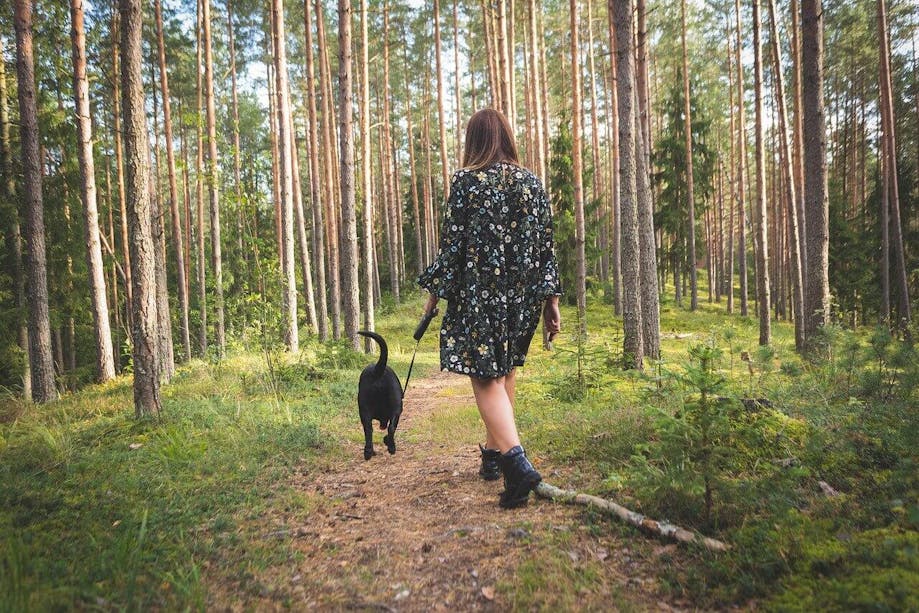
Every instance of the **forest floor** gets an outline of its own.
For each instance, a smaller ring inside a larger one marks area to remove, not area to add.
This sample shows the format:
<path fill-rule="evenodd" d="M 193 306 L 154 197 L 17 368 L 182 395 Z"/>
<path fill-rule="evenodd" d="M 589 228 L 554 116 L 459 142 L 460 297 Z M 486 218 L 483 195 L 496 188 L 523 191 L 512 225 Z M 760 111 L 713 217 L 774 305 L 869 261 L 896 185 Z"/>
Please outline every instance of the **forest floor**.
<path fill-rule="evenodd" d="M 506 512 L 496 505 L 502 482 L 483 482 L 477 474 L 482 425 L 465 378 L 438 372 L 437 334 L 423 337 L 396 438 L 397 454 L 388 455 L 376 431 L 377 456 L 365 462 L 355 394 L 359 373 L 374 357 L 306 335 L 295 358 L 267 341 L 257 327 L 237 332 L 226 358 L 191 359 L 162 390 L 163 412 L 157 420 L 133 417 L 131 375 L 64 395 L 60 401 L 38 406 L 0 394 L 0 611 L 93 610 L 611 610 L 919 610 L 919 359 L 913 346 L 873 330 L 828 330 L 828 358 L 807 361 L 794 352 L 791 324 L 776 321 L 772 347 L 758 348 L 756 320 L 724 313 L 723 305 L 703 303 L 695 314 L 667 301 L 661 306 L 662 360 L 647 361 L 643 372 L 621 370 L 621 323 L 596 295 L 587 309 L 589 336 L 581 345 L 574 334 L 575 309 L 563 305 L 563 333 L 550 353 L 535 343 L 517 381 L 516 410 L 522 441 L 547 483 L 611 499 L 655 519 L 667 520 L 731 545 L 723 554 L 653 538 L 594 510 L 533 498 L 526 508 Z M 416 326 L 422 296 L 380 310 L 376 329 L 389 342 L 390 364 L 403 380 L 414 346 L 408 333 Z M 768 398 L 768 405 L 745 406 L 748 398 Z"/>
<path fill-rule="evenodd" d="M 289 540 L 298 557 L 289 564 L 269 568 L 257 579 L 266 588 L 241 604 L 239 586 L 229 583 L 210 593 L 217 609 L 294 607 L 360 610 L 498 610 L 539 608 L 593 610 L 679 610 L 657 588 L 652 560 L 627 537 L 594 529 L 582 509 L 532 497 L 526 508 L 504 511 L 496 505 L 502 482 L 484 482 L 478 475 L 477 424 L 445 430 L 444 422 L 474 410 L 474 400 L 466 379 L 446 372 L 411 382 L 397 436 L 397 453 L 390 457 L 375 433 L 376 456 L 364 462 L 360 443 L 351 436 L 344 454 L 295 471 L 290 485 L 306 494 L 315 508 L 305 522 L 279 508 L 260 519 L 258 530 L 274 538 Z M 546 458 L 534 457 L 547 480 L 563 483 L 571 467 L 553 466 Z M 676 546 L 665 545 L 655 550 L 666 553 Z"/>

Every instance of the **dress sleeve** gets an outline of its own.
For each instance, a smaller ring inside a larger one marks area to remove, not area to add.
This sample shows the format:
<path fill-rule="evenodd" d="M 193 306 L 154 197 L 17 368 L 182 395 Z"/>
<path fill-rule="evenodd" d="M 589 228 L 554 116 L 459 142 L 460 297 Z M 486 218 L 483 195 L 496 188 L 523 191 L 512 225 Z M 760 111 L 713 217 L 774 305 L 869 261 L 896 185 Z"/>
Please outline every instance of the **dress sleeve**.
<path fill-rule="evenodd" d="M 538 277 L 535 281 L 536 287 L 536 295 L 543 299 L 549 296 L 562 295 L 562 287 L 560 282 L 558 266 L 555 254 L 552 210 L 544 189 L 540 187 L 538 199 L 540 205 L 539 226 L 541 233 L 538 272 Z"/>
<path fill-rule="evenodd" d="M 461 186 L 462 170 L 453 175 L 441 235 L 440 249 L 434 261 L 418 278 L 418 285 L 439 297 L 449 300 L 453 299 L 458 293 L 465 257 L 466 229 L 466 198 Z"/>

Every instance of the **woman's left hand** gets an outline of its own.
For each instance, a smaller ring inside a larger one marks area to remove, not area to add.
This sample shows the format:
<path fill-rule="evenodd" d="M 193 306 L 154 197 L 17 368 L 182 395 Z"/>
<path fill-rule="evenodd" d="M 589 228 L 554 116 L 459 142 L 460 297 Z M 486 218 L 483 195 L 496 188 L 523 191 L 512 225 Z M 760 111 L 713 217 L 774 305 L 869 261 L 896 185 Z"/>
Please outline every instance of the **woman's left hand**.
<path fill-rule="evenodd" d="M 439 299 L 438 296 L 432 293 L 433 294 L 429 294 L 427 301 L 424 308 L 424 313 L 429 313 L 433 311 L 436 307 Z"/>

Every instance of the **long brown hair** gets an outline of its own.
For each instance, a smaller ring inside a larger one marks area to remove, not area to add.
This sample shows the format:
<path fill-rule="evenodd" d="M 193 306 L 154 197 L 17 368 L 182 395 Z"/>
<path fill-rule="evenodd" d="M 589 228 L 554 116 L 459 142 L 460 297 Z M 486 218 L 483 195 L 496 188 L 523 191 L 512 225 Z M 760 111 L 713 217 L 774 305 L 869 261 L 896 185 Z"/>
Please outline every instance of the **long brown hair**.
<path fill-rule="evenodd" d="M 504 161 L 519 165 L 519 159 L 511 128 L 505 116 L 497 110 L 486 108 L 474 113 L 467 124 L 465 140 L 465 148 L 463 166 L 466 170 L 479 170 L 487 167 L 497 162 Z"/>

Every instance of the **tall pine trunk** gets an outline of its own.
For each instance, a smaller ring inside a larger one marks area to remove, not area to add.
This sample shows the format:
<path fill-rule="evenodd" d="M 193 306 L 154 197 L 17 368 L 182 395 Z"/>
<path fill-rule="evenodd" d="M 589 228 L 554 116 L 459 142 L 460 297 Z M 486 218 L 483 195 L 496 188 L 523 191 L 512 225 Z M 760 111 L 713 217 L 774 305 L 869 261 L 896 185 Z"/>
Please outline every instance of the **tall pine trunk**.
<path fill-rule="evenodd" d="M 576 276 L 576 290 L 579 332 L 582 336 L 586 334 L 586 280 L 584 204 L 582 166 L 582 140 L 581 115 L 582 111 L 581 70 L 579 47 L 579 15 L 578 0 L 569 0 L 571 38 L 570 43 L 570 57 L 572 73 L 572 170 L 574 178 L 575 238 Z"/>
<path fill-rule="evenodd" d="M 282 0 L 272 0 L 271 11 L 276 89 L 279 150 L 281 213 L 282 238 L 280 248 L 284 251 L 281 260 L 282 316 L 285 344 L 289 352 L 294 353 L 299 352 L 299 336 L 297 316 L 297 296 L 294 257 L 293 164 L 292 153 L 293 140 L 291 132 L 292 125 L 290 108 L 283 4 Z"/>
<path fill-rule="evenodd" d="M 33 401 L 39 404 L 57 399 L 52 354 L 48 299 L 44 216 L 42 194 L 42 177 L 36 104 L 37 94 L 34 75 L 34 58 L 33 54 L 31 0 L 15 0 L 14 17 L 16 36 L 18 95 L 20 114 L 20 139 L 22 154 L 23 175 L 25 263 L 28 310 L 29 354 Z"/>
<path fill-rule="evenodd" d="M 118 0 L 121 19 L 121 76 L 125 142 L 127 202 L 130 231 L 130 249 L 133 272 L 133 309 L 134 313 L 133 350 L 135 415 L 139 418 L 158 415 L 160 411 L 157 335 L 157 304 L 156 299 L 153 224 L 150 204 L 147 137 L 141 64 L 142 60 L 142 19 L 141 0 Z"/>
<path fill-rule="evenodd" d="M 360 87 L 361 93 L 360 102 L 361 170 L 363 209 L 363 234 L 362 257 L 364 264 L 364 317 L 363 326 L 364 330 L 373 331 L 375 326 L 374 317 L 373 256 L 373 229 L 374 223 L 372 189 L 371 162 L 370 111 L 368 0 L 361 0 L 361 76 Z M 372 351 L 371 339 L 367 338 L 364 349 L 368 353 Z M 388 18 L 384 4 L 384 21 Z M 383 122 L 388 124 L 388 118 L 384 114 Z M 384 162 L 381 158 L 381 169 Z M 388 46 L 384 40 L 384 46 Z"/>
<path fill-rule="evenodd" d="M 355 203 L 352 92 L 351 3 L 347 0 L 339 0 L 338 6 L 339 26 L 339 58 L 340 180 L 342 203 L 341 251 L 342 301 L 345 335 L 354 349 L 359 349 L 358 329 L 360 304 L 359 299 L 358 248 Z"/>
<path fill-rule="evenodd" d="M 70 6 L 72 25 L 71 34 L 73 53 L 73 75 L 78 145 L 78 155 L 81 171 L 81 194 L 84 207 L 84 213 L 86 253 L 96 350 L 96 376 L 99 381 L 107 381 L 115 377 L 111 334 L 100 238 L 94 164 L 87 74 L 83 8 L 83 0 L 71 0 Z"/>
<path fill-rule="evenodd" d="M 695 311 L 698 307 L 698 298 L 695 231 L 696 224 L 694 194 L 693 146 L 692 135 L 691 106 L 688 57 L 687 48 L 686 0 L 682 0 L 681 5 L 682 76 L 684 99 L 684 129 L 686 157 L 686 174 L 687 196 L 688 226 L 687 230 L 688 244 L 688 251 L 687 264 L 690 274 L 690 310 Z"/>
<path fill-rule="evenodd" d="M 166 145 L 170 206 L 172 221 L 173 244 L 175 249 L 179 308 L 180 312 L 180 324 L 185 360 L 191 356 L 191 347 L 189 323 L 189 311 L 182 231 L 179 210 L 173 138 L 170 95 L 166 65 L 161 4 L 160 0 L 154 0 L 160 81 L 160 88 L 162 95 L 164 130 Z M 70 0 L 75 3 L 82 0 Z"/>
<path fill-rule="evenodd" d="M 761 30 L 760 0 L 753 0 L 754 85 L 755 97 L 755 158 L 756 173 L 754 207 L 754 242 L 756 262 L 757 302 L 759 321 L 759 345 L 768 345 L 771 341 L 771 329 L 770 310 L 771 306 L 770 281 L 767 228 L 767 202 L 766 193 L 764 111 Z"/>
<path fill-rule="evenodd" d="M 741 30 L 740 0 L 735 0 L 736 27 L 735 32 L 736 37 L 735 60 L 737 74 L 738 126 L 737 140 L 738 144 L 737 153 L 737 171 L 738 221 L 738 255 L 739 263 L 741 316 L 747 316 L 749 312 L 748 299 L 748 280 L 746 238 L 746 172 L 747 168 L 746 137 L 743 67 L 741 56 L 742 45 Z"/>
<path fill-rule="evenodd" d="M 636 195 L 636 152 L 634 128 L 635 122 L 633 75 L 634 64 L 633 53 L 632 0 L 609 0 L 609 8 L 614 17 L 616 40 L 617 84 L 619 125 L 621 230 L 621 247 L 623 296 L 622 311 L 624 335 L 623 340 L 624 367 L 642 369 L 644 351 L 643 344 L 640 275 L 640 249 L 638 205 Z"/>
<path fill-rule="evenodd" d="M 214 84 L 213 48 L 211 33 L 210 6 L 212 0 L 202 0 L 202 13 L 206 115 L 208 139 L 207 171 L 206 173 L 209 192 L 212 267 L 214 272 L 215 312 L 216 316 L 215 331 L 219 356 L 224 357 L 226 348 L 225 335 L 223 282 L 222 267 L 222 251 L 218 165 L 218 149 L 216 133 L 216 106 Z"/>
<path fill-rule="evenodd" d="M 828 274 L 828 247 L 829 243 L 825 125 L 823 91 L 823 9 L 821 0 L 802 0 L 802 87 L 803 123 L 808 127 L 804 135 L 804 159 L 807 262 L 807 281 L 804 301 L 805 325 L 805 340 L 808 350 L 815 349 L 819 329 L 829 323 L 830 305 Z"/>

